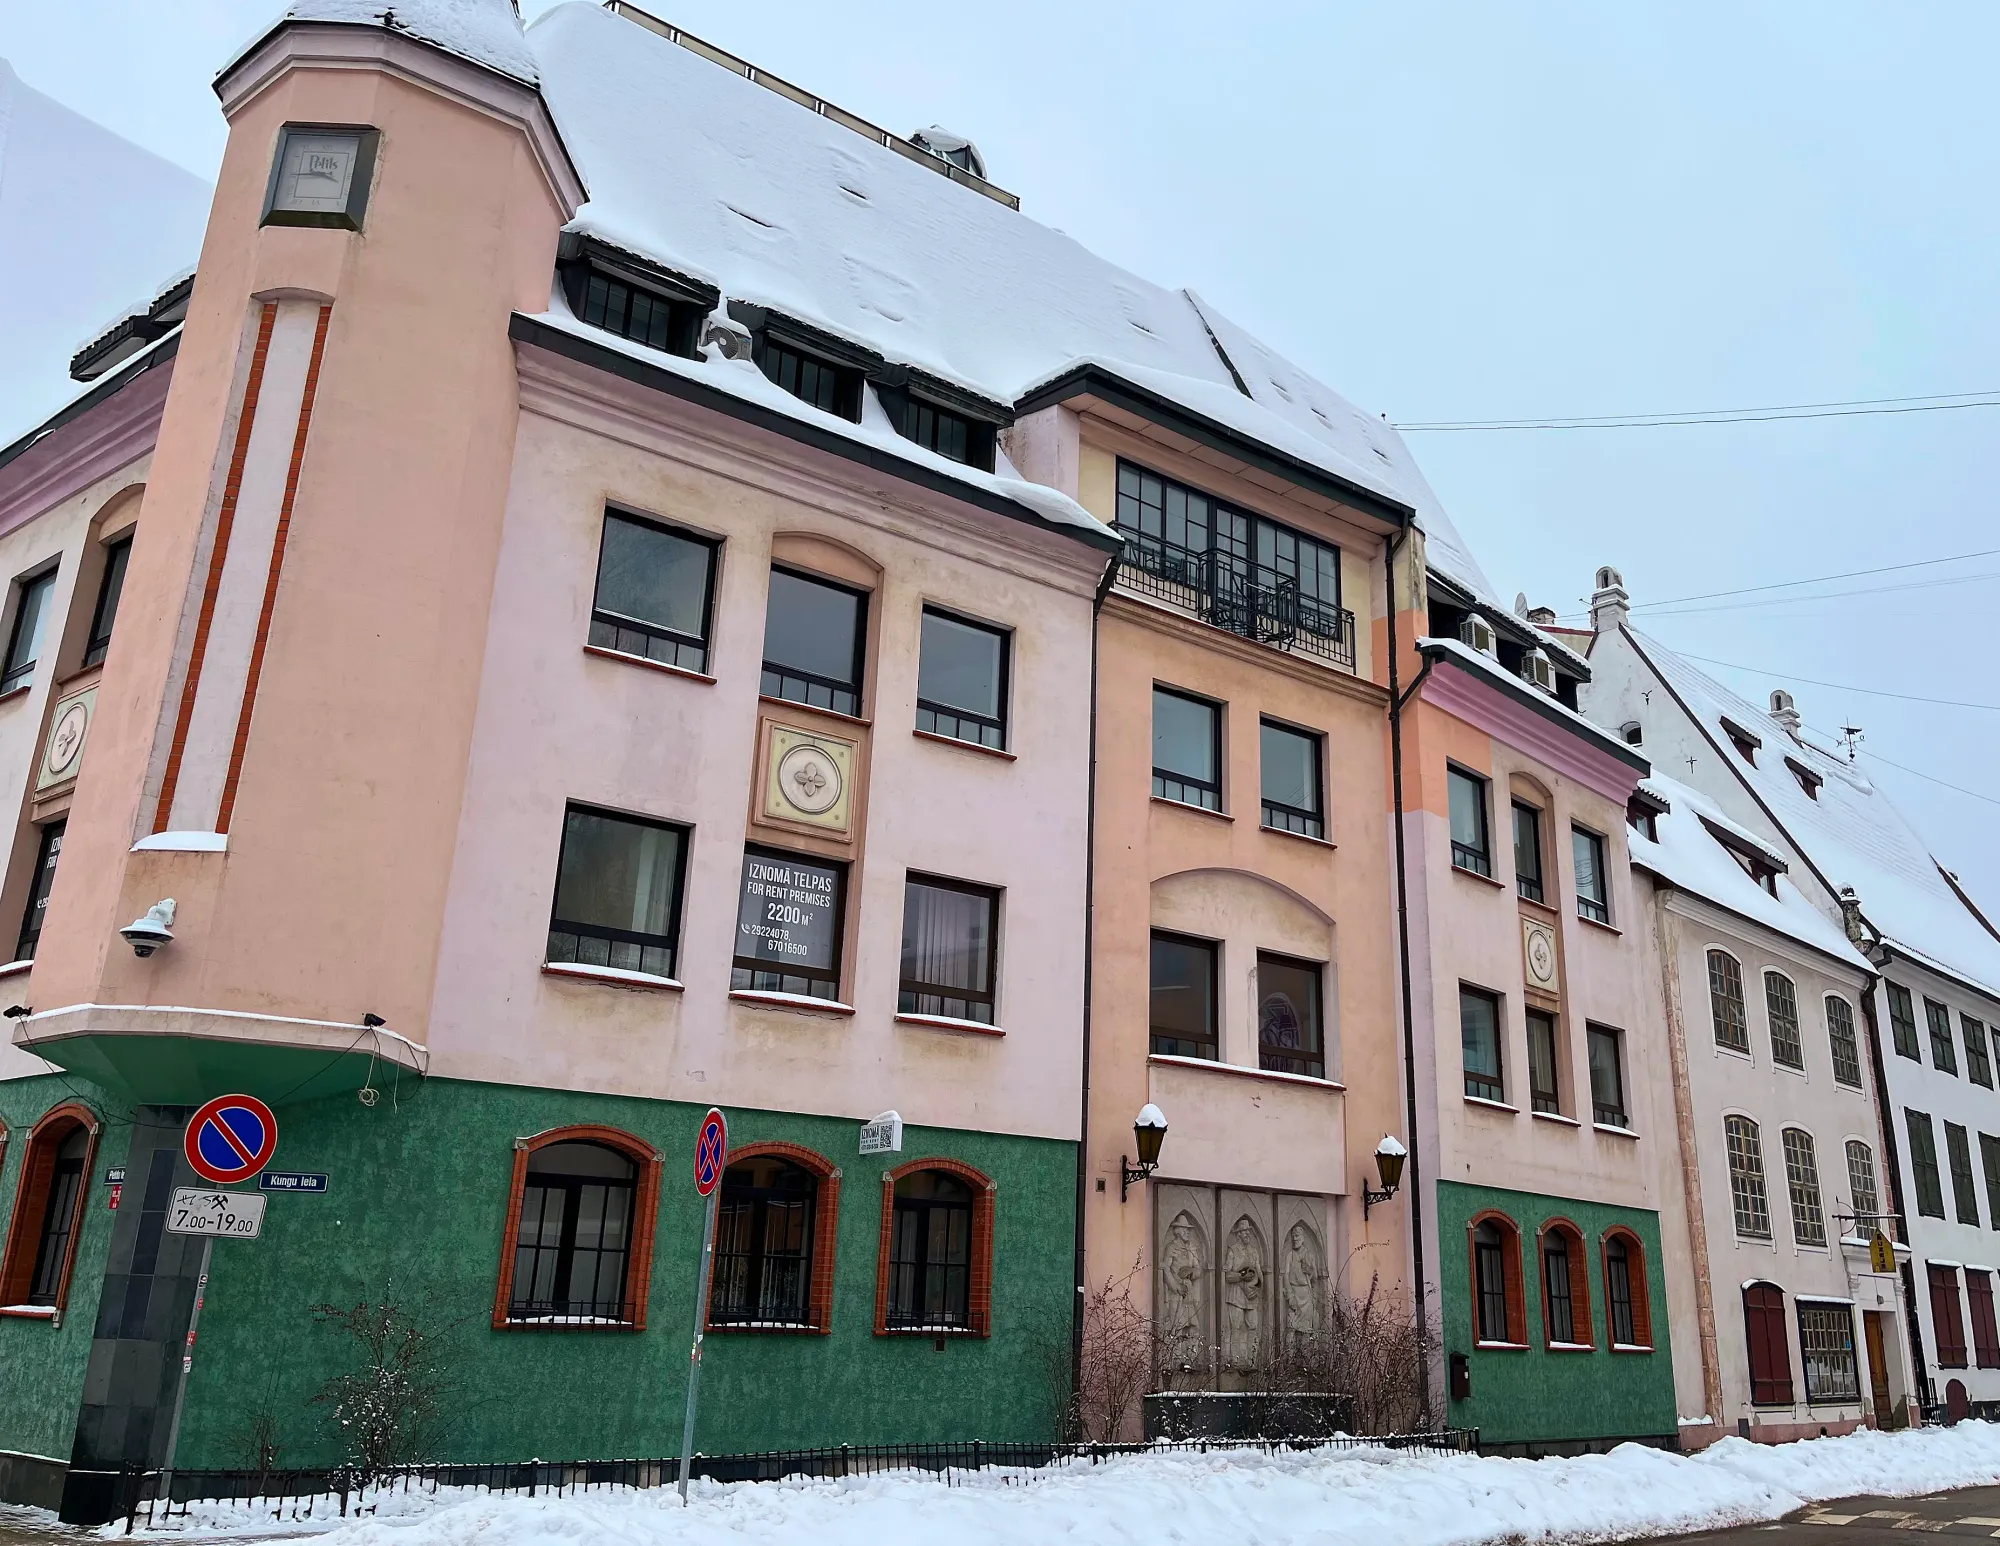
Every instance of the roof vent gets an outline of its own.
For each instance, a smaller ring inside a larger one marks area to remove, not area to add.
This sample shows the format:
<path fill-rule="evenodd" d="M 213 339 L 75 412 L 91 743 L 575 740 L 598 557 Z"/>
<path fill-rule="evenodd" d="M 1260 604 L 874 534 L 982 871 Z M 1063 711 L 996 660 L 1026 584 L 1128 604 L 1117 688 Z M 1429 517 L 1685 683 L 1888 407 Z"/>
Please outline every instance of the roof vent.
<path fill-rule="evenodd" d="M 934 124 L 929 128 L 913 132 L 908 138 L 912 144 L 945 160 L 974 176 L 985 179 L 987 174 L 983 158 L 975 144 L 969 139 Z"/>

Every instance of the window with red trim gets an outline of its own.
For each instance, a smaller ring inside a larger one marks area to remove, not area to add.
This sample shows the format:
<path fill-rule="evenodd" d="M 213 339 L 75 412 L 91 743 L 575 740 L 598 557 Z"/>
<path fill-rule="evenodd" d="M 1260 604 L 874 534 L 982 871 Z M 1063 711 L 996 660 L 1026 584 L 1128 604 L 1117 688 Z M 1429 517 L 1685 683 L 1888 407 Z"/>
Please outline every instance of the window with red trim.
<path fill-rule="evenodd" d="M 84 1220 L 88 1176 L 92 1167 L 100 1126 L 93 1112 L 78 1103 L 64 1103 L 43 1116 L 29 1135 L 0 1273 L 0 1312 L 40 1313 L 65 1309 Z"/>
<path fill-rule="evenodd" d="M 517 1141 L 512 1186 L 492 1323 L 496 1329 L 591 1328 L 641 1330 L 645 1325 L 659 1187 L 660 1156 L 651 1146 L 620 1130 L 590 1125 L 555 1129 Z"/>
<path fill-rule="evenodd" d="M 1752 1283 L 1742 1291 L 1751 1382 L 1751 1400 L 1754 1405 L 1790 1405 L 1794 1399 L 1783 1291 L 1770 1283 Z"/>
<path fill-rule="evenodd" d="M 1961 1368 L 1967 1365 L 1967 1351 L 1957 1268 L 1928 1263 L 1927 1273 L 1939 1367 Z"/>
<path fill-rule="evenodd" d="M 1526 1345 L 1525 1296 L 1523 1289 L 1519 1229 L 1508 1216 L 1495 1212 L 1476 1216 L 1469 1225 L 1474 1336 L 1479 1343 L 1497 1345 Z"/>
<path fill-rule="evenodd" d="M 1975 1362 L 1979 1368 L 2000 1367 L 2000 1331 L 1996 1326 L 1991 1272 L 1968 1267 L 1965 1271 L 1966 1295 L 1970 1315 Z"/>
<path fill-rule="evenodd" d="M 721 1185 L 708 1323 L 713 1330 L 830 1330 L 840 1173 L 825 1157 L 788 1142 L 741 1147 L 730 1155 Z"/>
<path fill-rule="evenodd" d="M 1605 1234 L 1602 1247 L 1606 1305 L 1613 1349 L 1650 1349 L 1654 1343 L 1651 1335 L 1649 1287 L 1643 1243 L 1630 1231 L 1616 1227 Z"/>
<path fill-rule="evenodd" d="M 879 1249 L 876 1327 L 878 1334 L 896 1333 L 990 1335 L 992 1272 L 993 1185 L 984 1174 L 957 1161 L 927 1158 L 898 1168 L 884 1176 L 883 1213 Z"/>
<path fill-rule="evenodd" d="M 1591 1299 L 1584 1242 L 1580 1232 L 1565 1219 L 1547 1222 L 1541 1232 L 1541 1281 L 1544 1335 L 1549 1345 L 1592 1346 Z"/>

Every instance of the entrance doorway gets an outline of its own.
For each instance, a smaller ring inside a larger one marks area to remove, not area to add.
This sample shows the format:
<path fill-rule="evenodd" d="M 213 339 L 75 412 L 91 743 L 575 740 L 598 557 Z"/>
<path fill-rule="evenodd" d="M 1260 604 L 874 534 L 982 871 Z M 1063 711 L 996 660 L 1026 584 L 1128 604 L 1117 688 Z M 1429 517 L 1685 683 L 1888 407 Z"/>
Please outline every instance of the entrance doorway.
<path fill-rule="evenodd" d="M 1867 1360 L 1876 1426 L 1885 1431 L 1893 1426 L 1893 1413 L 1882 1311 L 1863 1311 Z"/>

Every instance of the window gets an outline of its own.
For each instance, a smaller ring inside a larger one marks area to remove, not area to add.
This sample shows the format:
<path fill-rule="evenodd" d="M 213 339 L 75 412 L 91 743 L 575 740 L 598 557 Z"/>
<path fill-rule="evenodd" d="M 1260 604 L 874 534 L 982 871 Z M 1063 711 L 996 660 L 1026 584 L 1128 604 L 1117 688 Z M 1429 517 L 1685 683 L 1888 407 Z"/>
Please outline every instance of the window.
<path fill-rule="evenodd" d="M 1802 1246 L 1826 1246 L 1827 1239 L 1814 1142 L 1810 1134 L 1800 1128 L 1785 1128 L 1782 1138 L 1795 1241 Z"/>
<path fill-rule="evenodd" d="M 1586 919 L 1609 924 L 1607 880 L 1605 870 L 1605 846 L 1603 837 L 1580 828 L 1572 828 L 1572 838 L 1578 915 Z"/>
<path fill-rule="evenodd" d="M 4 665 L 0 670 L 0 694 L 10 693 L 29 684 L 32 680 L 42 646 L 58 570 L 52 566 L 39 575 L 19 582 L 17 605 Z"/>
<path fill-rule="evenodd" d="M 1526 1013 L 1531 1103 L 1533 1111 L 1561 1114 L 1558 1066 L 1555 1016 L 1541 1010 L 1529 1009 Z"/>
<path fill-rule="evenodd" d="M 1806 1402 L 1811 1403 L 1853 1402 L 1859 1399 L 1859 1380 L 1853 1329 L 1853 1314 L 1851 1305 L 1800 1300 L 1798 1307 L 1798 1320 Z"/>
<path fill-rule="evenodd" d="M 782 390 L 824 411 L 854 421 L 859 422 L 861 373 L 777 341 L 766 334 L 760 338 L 756 356 L 765 375 Z"/>
<path fill-rule="evenodd" d="M 550 1130 L 521 1141 L 516 1149 L 512 1193 L 492 1325 L 496 1328 L 588 1326 L 633 1330 L 644 1329 L 661 1158 L 649 1145 L 608 1127 L 578 1126 Z"/>
<path fill-rule="evenodd" d="M 1944 1124 L 1957 1222 L 1979 1226 L 1980 1216 L 1971 1162 L 1968 1132 L 1964 1126 L 1948 1121 Z"/>
<path fill-rule="evenodd" d="M 1978 1368 L 2000 1368 L 2000 1328 L 1996 1328 L 1991 1272 L 1969 1267 L 1965 1271 L 1966 1300 L 1971 1322 L 1974 1359 Z"/>
<path fill-rule="evenodd" d="M 597 271 L 580 268 L 571 281 L 570 297 L 582 321 L 651 348 L 687 357 L 695 357 L 701 309 L 689 303 L 676 302 Z"/>
<path fill-rule="evenodd" d="M 1261 952 L 1258 957 L 1259 1033 L 1260 1066 L 1264 1071 L 1283 1072 L 1318 1078 L 1325 1077 L 1320 965 Z"/>
<path fill-rule="evenodd" d="M 1624 1129 L 1630 1126 L 1624 1095 L 1622 1060 L 1622 1031 L 1608 1026 L 1592 1024 L 1587 1027 L 1589 1068 L 1591 1081 L 1594 1121 L 1599 1124 Z"/>
<path fill-rule="evenodd" d="M 1514 859 L 1518 894 L 1524 898 L 1538 903 L 1545 901 L 1541 852 L 1541 812 L 1536 808 L 1517 801 L 1512 804 Z"/>
<path fill-rule="evenodd" d="M 772 992 L 832 1000 L 839 997 L 846 875 L 846 865 L 752 847 L 746 848 L 739 901 L 736 954 L 732 964 L 731 988 L 735 991 Z"/>
<path fill-rule="evenodd" d="M 82 663 L 85 668 L 99 663 L 105 658 L 115 623 L 133 540 L 129 532 L 106 546 L 103 560 L 104 566 Z"/>
<path fill-rule="evenodd" d="M 670 979 L 675 976 L 687 832 L 684 828 L 572 806 L 566 813 L 546 961 L 629 971 Z"/>
<path fill-rule="evenodd" d="M 1783 1291 L 1770 1283 L 1751 1283 L 1743 1291 L 1746 1337 L 1751 1379 L 1751 1398 L 1753 1405 L 1791 1405 L 1793 1395 Z"/>
<path fill-rule="evenodd" d="M 996 749 L 1005 748 L 1008 681 L 1009 638 L 1005 632 L 928 607 L 922 613 L 916 729 Z"/>
<path fill-rule="evenodd" d="M 1153 762 L 1152 793 L 1156 797 L 1219 811 L 1221 807 L 1221 713 L 1219 705 L 1157 686 L 1153 694 Z"/>
<path fill-rule="evenodd" d="M 861 592 L 776 567 L 771 570 L 761 686 L 762 695 L 858 717 L 861 704 L 867 598 Z"/>
<path fill-rule="evenodd" d="M 1989 1216 L 1995 1229 L 2000 1229 L 2000 1139 L 1981 1132 L 1979 1139 L 1981 1160 L 1986 1182 Z"/>
<path fill-rule="evenodd" d="M 1755 751 L 1762 746 L 1761 736 L 1723 716 L 1721 725 L 1736 751 L 1752 766 L 1756 765 Z"/>
<path fill-rule="evenodd" d="M 942 1330 L 984 1329 L 973 1325 L 971 1288 L 973 1253 L 974 1195 L 965 1178 L 941 1170 L 919 1169 L 894 1181 L 885 1329 Z"/>
<path fill-rule="evenodd" d="M 721 1182 L 709 1317 L 709 1325 L 828 1330 L 832 1284 L 833 1244 L 839 1178 L 821 1157 L 787 1143 L 760 1146 L 732 1155 Z"/>
<path fill-rule="evenodd" d="M 17 1182 L 13 1212 L 0 1271 L 0 1305 L 65 1309 L 88 1197 L 87 1181 L 100 1127 L 96 1117 L 87 1107 L 70 1101 L 49 1111 L 37 1122 L 29 1136 Z"/>
<path fill-rule="evenodd" d="M 1216 1060 L 1219 1056 L 1217 1032 L 1217 945 L 1187 937 L 1155 932 L 1151 937 L 1150 1000 L 1150 1049 L 1153 1054 Z"/>
<path fill-rule="evenodd" d="M 1486 780 L 1455 767 L 1448 769 L 1449 810 L 1452 860 L 1454 866 L 1484 876 L 1492 875 L 1487 821 Z"/>
<path fill-rule="evenodd" d="M 1967 1365 L 1967 1353 L 1957 1268 L 1934 1263 L 1926 1265 L 1937 1360 L 1941 1367 L 1962 1368 Z"/>
<path fill-rule="evenodd" d="M 1759 1130 L 1756 1123 L 1744 1116 L 1725 1116 L 1725 1133 L 1736 1233 L 1744 1238 L 1770 1239 L 1772 1233 L 1769 1215 Z"/>
<path fill-rule="evenodd" d="M 1520 1287 L 1520 1236 L 1511 1221 L 1498 1214 L 1477 1218 L 1470 1230 L 1473 1275 L 1475 1339 L 1481 1344 L 1522 1345 L 1526 1343 L 1525 1314 Z"/>
<path fill-rule="evenodd" d="M 1714 1034 L 1717 1045 L 1741 1052 L 1749 1052 L 1749 1043 L 1743 985 L 1740 964 L 1724 951 L 1711 949 L 1707 954 Z"/>
<path fill-rule="evenodd" d="M 1500 1001 L 1496 996 L 1482 990 L 1460 986 L 1461 1025 L 1465 1092 L 1467 1096 L 1500 1102 L 1505 1100 L 1500 1035 Z"/>
<path fill-rule="evenodd" d="M 606 511 L 588 641 L 593 646 L 702 673 L 707 672 L 713 589 L 719 543 L 619 512 Z"/>
<path fill-rule="evenodd" d="M 910 874 L 906 882 L 898 1012 L 946 1017 L 993 1025 L 995 1020 L 995 963 L 999 893 L 987 888 Z"/>
<path fill-rule="evenodd" d="M 1891 1023 L 1894 1048 L 1899 1055 L 1918 1061 L 1920 1056 L 1912 999 L 1909 991 L 1893 983 L 1885 983 Z"/>
<path fill-rule="evenodd" d="M 1924 1004 L 1928 1025 L 1934 1067 L 1940 1071 L 1954 1075 L 1958 1072 L 1949 1011 L 1947 1006 L 1926 998 Z"/>
<path fill-rule="evenodd" d="M 1945 1215 L 1940 1171 L 1938 1166 L 1932 1122 L 1930 1115 L 1905 1108 L 1906 1122 L 1919 1214 L 1943 1219 Z"/>
<path fill-rule="evenodd" d="M 1582 1239 L 1572 1227 L 1559 1221 L 1544 1226 L 1542 1237 L 1542 1279 L 1545 1341 L 1575 1347 L 1591 1345 L 1590 1294 Z"/>
<path fill-rule="evenodd" d="M 1614 1348 L 1651 1348 L 1650 1309 L 1643 1249 L 1635 1237 L 1620 1228 L 1608 1233 L 1604 1243 L 1605 1292 Z"/>
<path fill-rule="evenodd" d="M 950 460 L 992 471 L 994 463 L 994 434 L 992 426 L 914 396 L 906 396 L 897 415 L 897 429 L 905 438 Z"/>
<path fill-rule="evenodd" d="M 66 822 L 58 819 L 40 829 L 36 862 L 14 960 L 31 960 L 36 953 L 63 841 Z"/>
<path fill-rule="evenodd" d="M 1819 797 L 1819 791 L 1824 783 L 1823 777 L 1793 757 L 1787 756 L 1784 760 L 1803 792 L 1810 798 L 1817 801 Z"/>
<path fill-rule="evenodd" d="M 1324 838 L 1324 802 L 1322 786 L 1322 745 L 1320 736 L 1265 720 L 1260 722 L 1260 769 L 1263 825 L 1316 838 Z"/>
<path fill-rule="evenodd" d="M 1795 986 L 1790 978 L 1778 972 L 1765 972 L 1764 979 L 1773 1064 L 1804 1070 L 1804 1062 Z"/>
<path fill-rule="evenodd" d="M 1849 1140 L 1845 1147 L 1853 1210 L 1856 1215 L 1856 1230 L 1863 1233 L 1877 1227 L 1881 1216 L 1875 1166 L 1871 1150 L 1867 1144 L 1858 1140 Z"/>
<path fill-rule="evenodd" d="M 1981 1021 L 1968 1015 L 1961 1014 L 1961 1029 L 1964 1046 L 1967 1077 L 1970 1081 L 1988 1088 L 1994 1087 L 1985 1026 Z"/>
<path fill-rule="evenodd" d="M 1863 1087 L 1863 1075 L 1859 1055 L 1853 1008 L 1846 999 L 1830 994 L 1825 1001 L 1825 1009 L 1833 1076 L 1837 1083 L 1858 1089 Z"/>

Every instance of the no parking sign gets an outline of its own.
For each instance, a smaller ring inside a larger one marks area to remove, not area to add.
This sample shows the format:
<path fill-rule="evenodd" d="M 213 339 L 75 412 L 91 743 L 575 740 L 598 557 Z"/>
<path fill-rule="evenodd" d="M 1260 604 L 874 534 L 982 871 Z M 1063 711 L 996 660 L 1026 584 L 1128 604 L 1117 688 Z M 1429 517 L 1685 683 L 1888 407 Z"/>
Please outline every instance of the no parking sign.
<path fill-rule="evenodd" d="M 184 1153 L 192 1169 L 200 1178 L 218 1186 L 227 1186 L 249 1179 L 267 1166 L 277 1146 L 277 1122 L 269 1107 L 252 1095 L 234 1094 L 215 1098 L 199 1108 L 189 1122 L 184 1139 Z"/>

